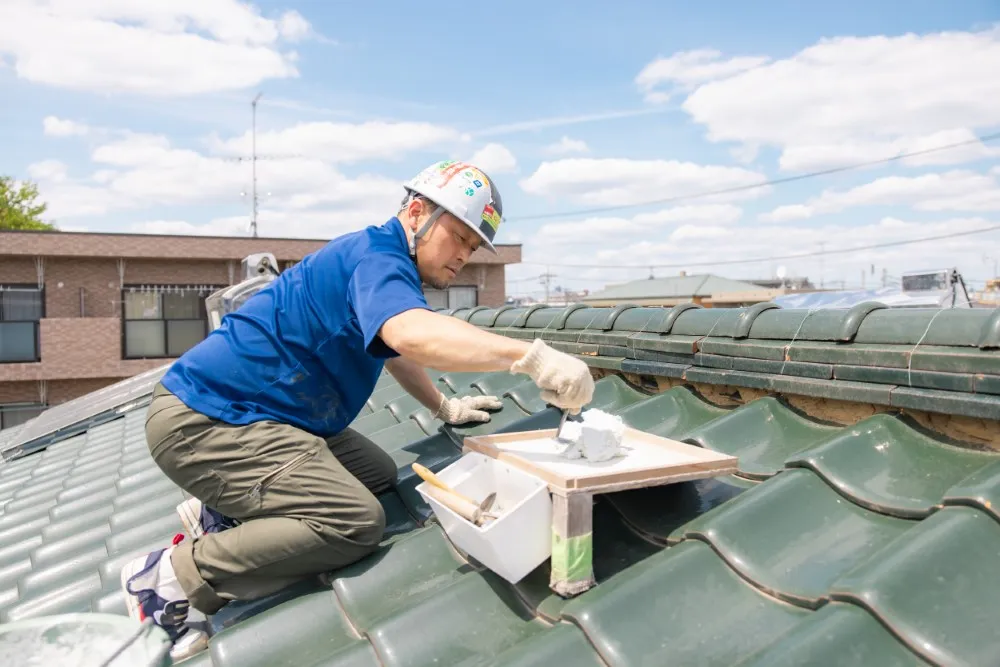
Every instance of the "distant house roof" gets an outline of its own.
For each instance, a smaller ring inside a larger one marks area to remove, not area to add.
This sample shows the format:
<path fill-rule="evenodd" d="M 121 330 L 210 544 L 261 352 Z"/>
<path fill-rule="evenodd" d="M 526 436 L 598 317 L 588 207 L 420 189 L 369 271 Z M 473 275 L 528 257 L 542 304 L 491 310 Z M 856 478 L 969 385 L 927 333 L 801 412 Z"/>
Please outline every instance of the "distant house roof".
<path fill-rule="evenodd" d="M 675 301 L 680 299 L 707 298 L 717 294 L 733 292 L 757 292 L 761 289 L 759 285 L 748 282 L 730 279 L 710 274 L 684 275 L 661 278 L 642 279 L 611 286 L 582 298 L 583 302 L 630 301 Z"/>

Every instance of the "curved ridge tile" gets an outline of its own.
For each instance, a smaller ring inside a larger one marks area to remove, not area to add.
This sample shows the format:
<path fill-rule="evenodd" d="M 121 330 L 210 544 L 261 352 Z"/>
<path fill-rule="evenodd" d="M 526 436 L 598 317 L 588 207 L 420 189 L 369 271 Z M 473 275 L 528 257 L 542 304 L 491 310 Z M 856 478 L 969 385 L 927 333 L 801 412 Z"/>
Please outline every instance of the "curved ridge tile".
<path fill-rule="evenodd" d="M 836 582 L 831 590 L 833 599 L 850 602 L 866 607 L 914 651 L 935 664 L 960 665 L 994 665 L 1000 652 L 1000 635 L 996 631 L 997 601 L 1000 597 L 1000 578 L 997 574 L 997 565 L 1000 560 L 1000 526 L 988 515 L 972 508 L 949 507 L 940 510 L 874 556 L 864 565 Z"/>
<path fill-rule="evenodd" d="M 926 667 L 926 663 L 897 640 L 873 617 L 860 607 L 843 603 L 829 603 L 773 644 L 739 663 L 736 667 L 799 667 L 806 664 L 815 667 L 856 667 L 862 665 L 876 665 L 880 667 Z"/>
<path fill-rule="evenodd" d="M 469 573 L 418 602 L 404 607 L 377 622 L 367 633 L 384 667 L 412 667 L 454 664 L 478 664 L 545 630 L 545 625 L 530 614 L 505 583 L 490 571 Z"/>
<path fill-rule="evenodd" d="M 785 465 L 812 469 L 841 493 L 856 503 L 883 513 L 908 518 L 927 517 L 941 501 L 949 488 L 978 470 L 1000 459 L 1000 455 L 963 449 L 941 443 L 922 433 L 901 418 L 880 413 L 846 428 L 817 447 L 788 459 Z"/>
<path fill-rule="evenodd" d="M 1000 521 L 1000 460 L 979 470 L 957 484 L 947 491 L 944 497 L 944 505 L 968 505 L 989 513 L 998 521 Z"/>
<path fill-rule="evenodd" d="M 738 457 L 740 475 L 753 479 L 765 479 L 779 472 L 788 456 L 809 448 L 836 432 L 836 428 L 819 424 L 800 416 L 777 399 L 767 397 L 755 400 L 736 409 L 727 414 L 685 434 L 685 440 L 693 441 L 709 449 Z"/>
<path fill-rule="evenodd" d="M 684 434 L 730 412 L 730 410 L 714 406 L 701 399 L 690 389 L 683 387 L 675 387 L 622 409 L 619 413 L 625 423 L 631 427 L 663 437 L 679 438 Z"/>
<path fill-rule="evenodd" d="M 606 662 L 618 666 L 661 664 L 668 655 L 672 665 L 731 666 L 743 657 L 773 642 L 806 617 L 811 612 L 781 603 L 753 588 L 727 567 L 707 545 L 696 541 L 689 541 L 667 549 L 630 568 L 604 585 L 593 588 L 566 605 L 563 615 L 580 626 Z"/>
<path fill-rule="evenodd" d="M 684 537 L 701 539 L 712 545 L 732 568 L 766 592 L 788 602 L 816 609 L 827 599 L 829 586 L 840 576 L 866 560 L 878 549 L 891 542 L 916 524 L 912 521 L 885 516 L 848 503 L 809 470 L 794 470 L 785 472 L 747 492 L 731 502 L 694 520 L 682 529 Z"/>

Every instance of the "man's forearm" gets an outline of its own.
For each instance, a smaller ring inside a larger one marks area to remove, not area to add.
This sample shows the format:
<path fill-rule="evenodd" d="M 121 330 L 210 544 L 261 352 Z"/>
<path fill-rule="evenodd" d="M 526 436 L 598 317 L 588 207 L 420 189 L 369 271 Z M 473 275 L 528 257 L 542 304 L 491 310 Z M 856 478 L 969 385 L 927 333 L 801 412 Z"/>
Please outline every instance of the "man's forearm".
<path fill-rule="evenodd" d="M 496 371 L 507 370 L 530 350 L 530 343 L 487 332 L 459 319 L 418 309 L 405 312 L 388 320 L 380 332 L 383 341 L 401 355 L 422 366 L 444 371 Z"/>
<path fill-rule="evenodd" d="M 406 391 L 417 399 L 426 407 L 434 413 L 438 412 L 443 394 L 434 384 L 423 367 L 409 360 L 400 357 L 388 360 L 385 364 L 386 368 Z"/>

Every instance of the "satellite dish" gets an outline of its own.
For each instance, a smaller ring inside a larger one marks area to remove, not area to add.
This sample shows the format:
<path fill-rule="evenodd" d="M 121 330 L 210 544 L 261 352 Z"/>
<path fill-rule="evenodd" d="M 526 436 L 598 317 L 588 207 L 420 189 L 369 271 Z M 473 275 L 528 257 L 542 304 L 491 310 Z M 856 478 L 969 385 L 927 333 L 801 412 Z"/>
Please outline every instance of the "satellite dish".
<path fill-rule="evenodd" d="M 776 271 L 776 276 L 780 279 L 784 279 L 787 274 L 787 270 L 785 266 L 779 266 Z"/>

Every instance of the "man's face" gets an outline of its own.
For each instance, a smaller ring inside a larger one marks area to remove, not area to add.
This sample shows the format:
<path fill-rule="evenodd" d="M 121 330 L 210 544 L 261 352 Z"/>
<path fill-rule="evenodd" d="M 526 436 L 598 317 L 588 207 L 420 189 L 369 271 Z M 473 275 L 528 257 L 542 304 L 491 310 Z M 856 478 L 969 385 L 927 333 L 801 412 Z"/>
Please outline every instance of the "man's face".
<path fill-rule="evenodd" d="M 417 263 L 420 276 L 425 283 L 436 289 L 444 289 L 448 287 L 481 243 L 481 238 L 476 232 L 449 213 L 443 213 L 423 238 L 417 245 Z"/>

